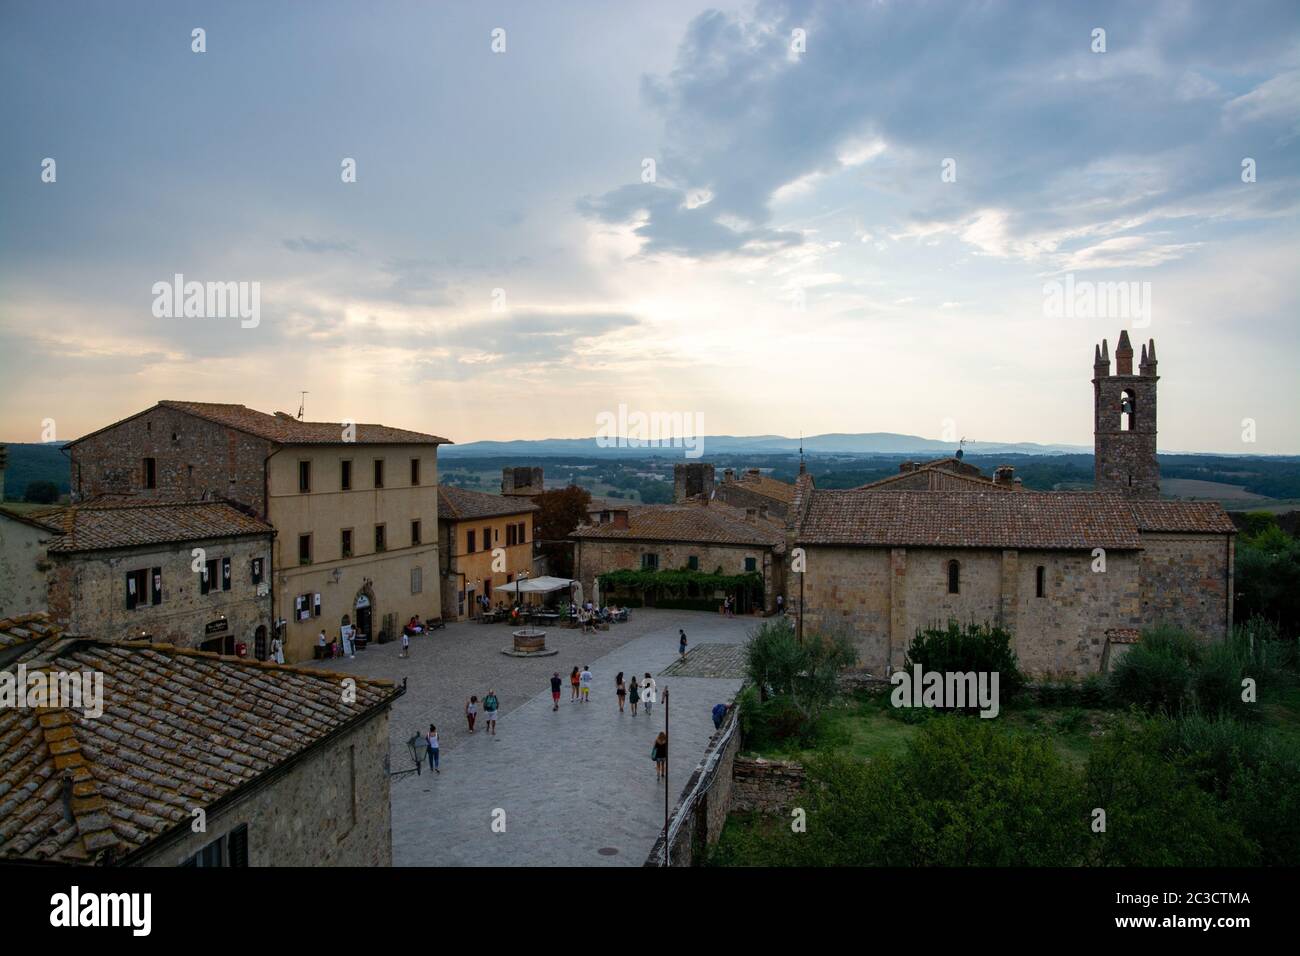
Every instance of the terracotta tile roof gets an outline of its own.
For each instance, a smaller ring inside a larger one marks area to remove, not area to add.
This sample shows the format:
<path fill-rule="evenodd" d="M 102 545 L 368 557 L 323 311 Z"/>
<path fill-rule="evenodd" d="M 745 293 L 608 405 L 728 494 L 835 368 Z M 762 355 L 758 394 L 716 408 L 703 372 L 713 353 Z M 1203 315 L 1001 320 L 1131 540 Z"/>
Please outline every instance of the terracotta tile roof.
<path fill-rule="evenodd" d="M 389 682 L 356 678 L 356 703 L 342 703 L 339 688 L 344 675 L 237 659 L 173 647 L 69 638 L 53 641 L 23 661 L 30 674 L 35 668 L 103 673 L 104 711 L 95 719 L 78 709 L 8 707 L 0 710 L 0 859 L 92 864 L 103 853 L 117 860 L 180 825 L 188 828 L 193 809 L 208 806 L 256 782 L 264 773 L 290 762 L 335 730 L 387 707 L 402 692 Z"/>
<path fill-rule="evenodd" d="M 1005 494 L 1000 491 L 961 492 L 939 491 L 880 491 L 855 489 L 851 490 L 814 490 L 797 535 L 798 543 L 873 546 L 973 548 L 1136 549 L 1141 546 L 1137 525 L 1122 496 L 1084 492 Z"/>
<path fill-rule="evenodd" d="M 628 511 L 628 528 L 615 528 L 613 523 L 595 524 L 580 527 L 570 534 L 572 538 L 662 541 L 681 541 L 720 544 L 745 544 L 778 547 L 783 543 L 783 534 L 771 521 L 748 521 L 744 512 L 714 500 L 706 505 L 698 503 L 662 505 L 643 505 L 614 509 Z"/>
<path fill-rule="evenodd" d="M 156 406 L 174 409 L 278 444 L 289 445 L 386 444 L 450 444 L 450 440 L 433 435 L 375 424 L 356 424 L 352 442 L 344 442 L 344 424 L 332 422 L 304 422 L 282 412 L 270 414 L 251 409 L 241 404 L 231 404 L 162 400 Z M 70 442 L 70 447 L 114 425 L 110 425 Z"/>
<path fill-rule="evenodd" d="M 724 482 L 724 484 L 736 484 L 758 494 L 788 504 L 793 501 L 795 493 L 795 486 L 790 483 L 783 482 L 766 475 L 746 472 L 735 477 L 732 482 Z"/>
<path fill-rule="evenodd" d="M 218 502 L 138 502 L 68 506 L 63 513 L 64 535 L 50 544 L 49 551 L 62 553 L 253 535 L 270 535 L 273 531 L 271 526 L 227 504 Z"/>
<path fill-rule="evenodd" d="M 1154 501 L 1131 501 L 1130 507 L 1140 530 L 1152 532 L 1201 533 L 1233 533 L 1237 530 L 1231 519 L 1219 503 L 1212 502 Z"/>
<path fill-rule="evenodd" d="M 21 511 L 0 506 L 0 515 L 4 516 L 28 525 L 57 533 L 63 533 L 62 514 L 65 509 L 61 506 Z"/>
<path fill-rule="evenodd" d="M 438 485 L 438 513 L 440 519 L 455 521 L 535 512 L 541 509 L 525 496 L 502 496 L 470 490 L 453 486 Z"/>
<path fill-rule="evenodd" d="M 924 464 L 911 472 L 895 474 L 860 486 L 852 490 L 873 489 L 887 489 L 894 484 L 917 480 L 918 475 L 928 480 L 928 490 L 935 491 L 945 490 L 954 491 L 968 490 L 973 491 L 991 490 L 1002 491 L 1017 491 L 1016 487 L 995 485 L 991 478 L 956 473 L 943 468 Z"/>
<path fill-rule="evenodd" d="M 58 628 L 50 622 L 47 612 L 38 612 L 0 619 L 0 652 L 57 634 Z"/>

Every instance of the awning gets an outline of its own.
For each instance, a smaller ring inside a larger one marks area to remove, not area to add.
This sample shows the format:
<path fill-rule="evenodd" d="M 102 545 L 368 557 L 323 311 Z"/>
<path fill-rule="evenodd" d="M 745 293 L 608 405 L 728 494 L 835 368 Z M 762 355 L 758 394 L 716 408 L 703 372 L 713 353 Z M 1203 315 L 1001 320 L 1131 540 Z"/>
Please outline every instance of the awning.
<path fill-rule="evenodd" d="M 566 590 L 571 586 L 577 583 L 576 580 L 547 576 L 536 577 L 492 587 L 494 592 L 499 591 L 527 594 L 534 593 L 548 593 L 561 590 Z"/>

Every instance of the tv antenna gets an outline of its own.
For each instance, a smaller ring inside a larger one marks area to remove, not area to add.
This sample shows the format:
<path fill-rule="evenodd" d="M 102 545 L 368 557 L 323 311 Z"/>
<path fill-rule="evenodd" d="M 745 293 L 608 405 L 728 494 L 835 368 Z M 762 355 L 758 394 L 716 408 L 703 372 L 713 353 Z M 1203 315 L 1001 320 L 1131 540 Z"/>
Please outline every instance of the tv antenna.
<path fill-rule="evenodd" d="M 305 411 L 305 397 L 309 392 L 304 390 L 300 392 L 300 406 L 297 415 L 297 419 L 301 421 L 304 419 Z"/>

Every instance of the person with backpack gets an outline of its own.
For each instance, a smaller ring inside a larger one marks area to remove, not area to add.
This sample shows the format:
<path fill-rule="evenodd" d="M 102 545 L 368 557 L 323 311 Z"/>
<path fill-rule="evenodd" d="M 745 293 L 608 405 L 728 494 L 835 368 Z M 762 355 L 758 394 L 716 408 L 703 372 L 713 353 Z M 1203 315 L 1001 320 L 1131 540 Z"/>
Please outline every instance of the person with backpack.
<path fill-rule="evenodd" d="M 715 730 L 720 729 L 722 723 L 728 711 L 728 706 L 723 703 L 718 703 L 712 709 L 712 717 L 715 728 Z"/>
<path fill-rule="evenodd" d="M 666 779 L 667 747 L 667 734 L 660 731 L 654 742 L 651 755 L 655 762 L 657 783 Z"/>
<path fill-rule="evenodd" d="M 687 638 L 683 629 L 679 629 L 680 638 L 679 641 L 679 656 L 685 656 L 687 645 Z"/>
<path fill-rule="evenodd" d="M 499 707 L 499 701 L 494 690 L 490 689 L 484 699 L 483 704 L 486 727 L 486 732 L 495 737 L 496 733 L 497 712 Z"/>
<path fill-rule="evenodd" d="M 652 712 L 652 706 L 656 702 L 657 690 L 657 685 L 650 672 L 646 672 L 641 687 L 641 698 L 645 706 L 645 711 L 649 717 Z"/>
<path fill-rule="evenodd" d="M 553 702 L 553 711 L 558 711 L 558 705 L 561 695 L 562 681 L 558 671 L 553 673 L 550 683 Z"/>
<path fill-rule="evenodd" d="M 584 665 L 584 668 L 580 675 L 581 689 L 581 702 L 588 703 L 590 699 L 590 687 L 593 680 L 593 675 L 589 668 L 589 665 Z"/>
<path fill-rule="evenodd" d="M 628 680 L 628 701 L 630 705 L 631 713 L 635 717 L 637 714 L 640 697 L 639 684 L 637 679 L 634 674 L 629 682 Z"/>
<path fill-rule="evenodd" d="M 435 724 L 430 724 L 429 732 L 426 734 L 426 738 L 428 758 L 430 766 L 436 773 L 440 774 L 439 763 L 439 739 Z"/>

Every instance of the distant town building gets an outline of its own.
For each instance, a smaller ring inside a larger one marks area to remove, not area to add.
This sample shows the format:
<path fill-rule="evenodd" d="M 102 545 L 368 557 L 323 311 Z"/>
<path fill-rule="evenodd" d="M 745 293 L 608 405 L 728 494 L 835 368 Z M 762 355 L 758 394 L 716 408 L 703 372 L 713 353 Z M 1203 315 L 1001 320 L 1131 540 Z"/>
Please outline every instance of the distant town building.
<path fill-rule="evenodd" d="M 74 502 L 101 494 L 130 494 L 142 499 L 227 501 L 247 508 L 275 528 L 271 586 L 276 623 L 282 627 L 288 661 L 311 658 L 319 630 L 334 639 L 346 625 L 371 641 L 381 636 L 386 619 L 393 627 L 412 616 L 439 616 L 437 505 L 437 446 L 449 442 L 437 436 L 379 425 L 344 422 L 304 422 L 282 412 L 268 414 L 234 404 L 163 401 L 153 407 L 70 443 Z"/>
<path fill-rule="evenodd" d="M 534 573 L 533 544 L 533 525 L 538 506 L 522 496 L 508 497 L 488 494 L 455 487 L 441 486 L 439 490 L 439 519 L 443 616 L 450 620 L 463 620 L 476 614 L 476 600 L 482 595 L 495 602 L 493 588 L 516 581 L 521 573 L 532 577 Z"/>
<path fill-rule="evenodd" d="M 388 755 L 390 707 L 403 690 L 386 681 L 355 678 L 355 702 L 339 693 L 343 674 L 228 658 L 164 645 L 99 640 L 59 634 L 31 622 L 0 621 L 0 666 L 64 674 L 102 674 L 102 714 L 98 716 L 63 699 L 58 706 L 0 708 L 0 739 L 7 741 L 0 774 L 0 863 L 49 863 L 62 865 L 380 867 L 392 864 Z"/>
<path fill-rule="evenodd" d="M 514 496 L 532 497 L 542 493 L 545 489 L 543 467 L 526 466 L 524 467 L 503 467 L 502 472 L 501 495 Z"/>

